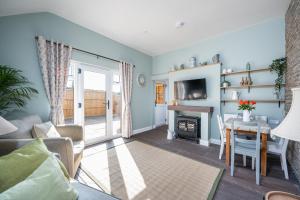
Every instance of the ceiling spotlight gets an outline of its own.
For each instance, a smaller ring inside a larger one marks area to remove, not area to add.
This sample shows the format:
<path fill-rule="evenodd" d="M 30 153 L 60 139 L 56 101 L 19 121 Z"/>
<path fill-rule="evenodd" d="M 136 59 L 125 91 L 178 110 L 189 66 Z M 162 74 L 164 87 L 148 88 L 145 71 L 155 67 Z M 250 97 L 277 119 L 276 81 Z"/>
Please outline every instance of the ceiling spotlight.
<path fill-rule="evenodd" d="M 176 21 L 175 27 L 178 28 L 182 28 L 185 24 L 186 23 L 182 21 L 178 21 L 177 23 Z"/>

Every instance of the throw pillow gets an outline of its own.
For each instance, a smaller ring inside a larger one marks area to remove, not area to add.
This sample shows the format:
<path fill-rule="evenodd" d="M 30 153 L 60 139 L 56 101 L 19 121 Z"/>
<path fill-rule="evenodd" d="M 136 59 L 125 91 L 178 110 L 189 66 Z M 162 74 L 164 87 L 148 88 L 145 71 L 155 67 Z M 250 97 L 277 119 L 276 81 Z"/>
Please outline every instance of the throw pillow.
<path fill-rule="evenodd" d="M 26 178 L 43 162 L 48 158 L 51 153 L 47 149 L 47 148 L 41 139 L 37 139 L 32 142 L 14 151 L 7 155 L 0 157 L 0 193 L 20 182 Z M 69 178 L 67 171 L 61 162 L 60 163 L 61 168 L 65 175 L 65 176 Z"/>
<path fill-rule="evenodd" d="M 32 133 L 34 138 L 50 138 L 61 137 L 60 135 L 53 124 L 49 121 L 50 122 L 47 122 L 39 124 L 34 124 Z"/>
<path fill-rule="evenodd" d="M 64 176 L 60 168 L 59 164 L 54 156 L 55 155 L 51 155 L 29 176 L 23 181 L 19 183 L 0 194 L 0 200 L 30 200 L 35 199 L 52 200 L 56 199 L 65 200 L 74 200 L 78 198 L 78 194 L 70 184 L 68 180 Z"/>

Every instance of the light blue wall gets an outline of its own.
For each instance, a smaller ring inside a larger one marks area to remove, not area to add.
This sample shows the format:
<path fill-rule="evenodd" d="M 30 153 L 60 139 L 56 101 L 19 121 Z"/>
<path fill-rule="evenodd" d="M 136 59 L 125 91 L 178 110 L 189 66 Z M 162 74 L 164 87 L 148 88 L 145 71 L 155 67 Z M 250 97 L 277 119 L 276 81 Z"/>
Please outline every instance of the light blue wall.
<path fill-rule="evenodd" d="M 81 49 L 100 54 L 113 58 L 127 61 L 136 65 L 134 72 L 134 78 L 132 104 L 133 124 L 134 130 L 152 125 L 152 109 L 152 94 L 151 70 L 152 64 L 152 57 L 135 50 L 96 33 L 50 13 L 37 13 L 33 14 L 18 15 L 0 18 L 0 64 L 5 64 L 13 66 L 22 70 L 25 76 L 29 78 L 33 83 L 35 88 L 39 90 L 39 95 L 33 98 L 23 110 L 28 113 L 38 113 L 45 121 L 49 115 L 49 105 L 44 90 L 42 82 L 40 69 L 38 62 L 34 37 L 41 34 L 47 38 L 57 40 Z M 116 63 L 101 60 L 89 55 L 73 52 L 72 59 L 78 60 L 84 62 L 101 65 L 107 67 L 116 67 Z M 136 81 L 135 82 L 137 73 L 145 73 L 147 80 L 146 87 L 142 88 L 137 86 Z"/>
<path fill-rule="evenodd" d="M 188 66 L 188 61 L 191 56 L 196 56 L 198 61 L 202 62 L 211 60 L 212 56 L 218 52 L 221 56 L 221 61 L 223 64 L 222 68 L 231 68 L 234 70 L 241 70 L 245 69 L 245 63 L 250 62 L 253 68 L 259 68 L 266 67 L 271 63 L 273 59 L 285 56 L 285 23 L 283 18 L 277 18 L 233 32 L 226 33 L 222 35 L 204 40 L 195 45 L 188 48 L 181 49 L 154 57 L 152 71 L 153 74 L 159 74 L 168 72 L 173 65 L 179 65 L 183 63 Z M 267 115 L 271 118 L 281 119 L 283 115 L 283 105 L 279 108 L 277 104 L 258 104 L 254 114 L 262 114 Z M 241 99 L 273 99 L 274 97 L 273 93 L 275 89 L 271 88 L 266 89 L 254 89 L 248 94 L 247 90 L 241 90 Z M 251 75 L 255 84 L 273 84 L 276 76 L 268 71 L 263 73 L 258 73 Z M 238 113 L 237 104 L 232 103 L 220 106 L 223 113 Z M 234 85 L 238 85 L 242 76 L 235 76 L 228 79 Z M 230 98 L 230 91 L 225 94 L 221 93 L 221 98 Z M 216 120 L 213 117 L 212 122 L 212 131 L 217 125 Z M 213 138 L 217 138 L 218 133 L 211 132 Z M 221 90 L 218 88 L 207 88 L 207 90 Z M 203 101 L 199 101 L 198 105 L 202 105 Z M 220 76 L 219 74 L 215 74 L 215 76 Z"/>
<path fill-rule="evenodd" d="M 215 76 L 216 74 L 220 74 L 220 64 L 215 64 L 217 65 L 212 65 L 206 68 L 200 68 L 200 67 L 189 70 L 178 71 L 169 73 L 169 95 L 170 99 L 174 99 L 174 82 L 180 80 L 185 80 L 201 78 L 206 78 L 206 88 L 218 88 L 220 81 L 220 76 Z M 214 111 L 211 116 L 208 120 L 213 121 L 217 119 L 217 114 L 220 114 L 220 93 L 218 89 L 207 89 L 207 99 L 183 101 L 185 100 L 177 101 L 181 105 L 197 106 L 197 105 L 213 107 Z M 206 119 L 201 118 L 201 130 L 208 130 L 209 133 L 201 132 L 201 139 L 206 140 L 210 138 L 210 136 L 214 138 L 218 138 L 218 126 L 211 126 L 211 130 L 209 130 L 208 122 L 205 125 Z M 174 124 L 174 119 L 169 119 L 169 130 L 174 130 L 173 126 Z M 183 113 L 192 116 L 203 116 L 202 114 L 198 113 L 191 112 Z M 181 114 L 180 112 L 176 114 Z"/>

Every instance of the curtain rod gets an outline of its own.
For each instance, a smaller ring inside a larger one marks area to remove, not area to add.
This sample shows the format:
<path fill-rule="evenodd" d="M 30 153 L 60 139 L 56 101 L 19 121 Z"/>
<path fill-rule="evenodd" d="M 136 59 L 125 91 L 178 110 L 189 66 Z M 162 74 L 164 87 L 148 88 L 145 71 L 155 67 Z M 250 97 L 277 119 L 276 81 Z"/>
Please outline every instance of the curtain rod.
<path fill-rule="evenodd" d="M 101 57 L 102 58 L 116 62 L 121 63 L 122 61 L 107 57 L 102 55 L 87 51 L 74 47 L 71 48 L 73 49 L 80 52 L 96 56 L 97 58 Z M 38 37 L 38 36 L 36 36 L 35 38 L 37 41 Z M 50 42 L 50 40 L 46 40 L 46 42 Z M 133 65 L 133 68 L 135 68 L 135 65 Z M 55 41 L 54 43 L 56 43 Z"/>

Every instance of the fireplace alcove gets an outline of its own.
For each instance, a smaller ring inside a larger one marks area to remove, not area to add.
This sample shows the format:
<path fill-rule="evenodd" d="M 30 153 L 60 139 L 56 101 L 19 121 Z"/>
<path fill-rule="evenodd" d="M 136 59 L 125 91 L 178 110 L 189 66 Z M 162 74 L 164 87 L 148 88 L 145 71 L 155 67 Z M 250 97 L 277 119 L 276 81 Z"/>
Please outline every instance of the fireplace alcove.
<path fill-rule="evenodd" d="M 210 130 L 210 123 L 211 115 L 213 111 L 213 107 L 203 106 L 198 106 L 178 105 L 176 106 L 170 105 L 168 107 L 170 120 L 172 116 L 173 122 L 173 126 L 169 126 L 171 125 L 169 123 L 168 135 L 168 139 L 172 139 L 178 135 L 175 134 L 176 124 L 176 119 L 180 114 L 180 112 L 199 112 L 201 115 L 200 119 L 201 123 L 200 128 L 199 130 L 201 134 L 200 138 L 195 138 L 200 141 L 197 141 L 200 145 L 209 146 Z"/>

